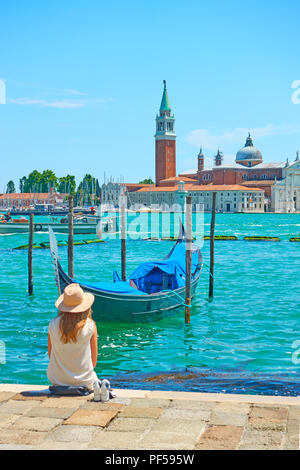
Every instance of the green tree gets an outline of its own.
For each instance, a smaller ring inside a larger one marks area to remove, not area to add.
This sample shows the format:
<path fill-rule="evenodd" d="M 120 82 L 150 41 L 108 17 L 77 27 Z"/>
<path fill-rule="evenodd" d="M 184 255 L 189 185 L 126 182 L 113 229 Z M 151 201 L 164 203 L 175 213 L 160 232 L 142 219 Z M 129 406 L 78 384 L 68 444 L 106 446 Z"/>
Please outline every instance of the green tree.
<path fill-rule="evenodd" d="M 19 189 L 22 194 L 24 191 L 25 184 L 27 179 L 24 175 L 23 177 L 19 179 Z"/>
<path fill-rule="evenodd" d="M 41 173 L 36 170 L 34 170 L 29 174 L 24 183 L 24 191 L 22 191 L 26 193 L 35 192 L 41 192 L 42 177 Z"/>
<path fill-rule="evenodd" d="M 62 177 L 58 179 L 58 186 L 57 191 L 60 193 L 68 193 L 74 195 L 75 193 L 76 187 L 75 176 L 69 175 Z"/>
<path fill-rule="evenodd" d="M 51 189 L 55 191 L 57 190 L 58 183 L 58 179 L 52 170 L 44 170 L 42 174 L 41 175 L 41 184 L 42 188 L 40 192 L 42 192 L 46 193 L 51 191 Z"/>
<path fill-rule="evenodd" d="M 7 193 L 14 193 L 16 192 L 15 187 L 15 185 L 13 181 L 11 179 L 7 184 L 6 194 Z"/>
<path fill-rule="evenodd" d="M 76 205 L 88 205 L 95 204 L 97 201 L 97 192 L 99 192 L 100 186 L 97 190 L 97 180 L 92 175 L 88 174 L 86 174 L 83 179 L 78 186 L 75 199 Z M 99 182 L 98 185 L 99 187 Z"/>
<path fill-rule="evenodd" d="M 150 178 L 146 179 L 143 179 L 145 180 L 139 182 L 139 184 L 154 184 L 154 181 Z"/>

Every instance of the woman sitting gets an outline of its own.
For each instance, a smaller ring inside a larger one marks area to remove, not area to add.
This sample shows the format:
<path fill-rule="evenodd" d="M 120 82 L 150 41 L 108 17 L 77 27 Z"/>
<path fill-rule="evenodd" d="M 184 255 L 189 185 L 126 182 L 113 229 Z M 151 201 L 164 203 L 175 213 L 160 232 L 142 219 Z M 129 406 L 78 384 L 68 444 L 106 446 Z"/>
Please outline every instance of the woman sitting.
<path fill-rule="evenodd" d="M 50 360 L 47 373 L 48 378 L 52 385 L 69 386 L 83 386 L 92 391 L 93 389 L 93 383 L 97 378 L 94 369 L 97 363 L 97 330 L 95 322 L 92 319 L 92 314 L 91 307 L 94 301 L 94 296 L 89 293 L 84 293 L 78 284 L 72 283 L 65 288 L 64 292 L 58 299 L 55 304 L 58 310 L 58 316 L 50 321 L 48 331 L 48 354 Z"/>

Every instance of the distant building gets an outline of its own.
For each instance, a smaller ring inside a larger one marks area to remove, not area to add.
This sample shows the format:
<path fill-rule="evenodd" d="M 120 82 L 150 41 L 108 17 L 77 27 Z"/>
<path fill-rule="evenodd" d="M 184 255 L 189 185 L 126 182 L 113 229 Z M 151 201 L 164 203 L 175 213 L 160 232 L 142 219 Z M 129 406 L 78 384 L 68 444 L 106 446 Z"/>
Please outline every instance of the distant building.
<path fill-rule="evenodd" d="M 123 183 L 109 182 L 103 184 L 101 188 L 101 203 L 104 205 L 109 205 L 114 207 L 118 207 L 119 203 L 119 199 L 124 190 L 127 194 L 149 186 L 151 185 L 146 184 L 133 184 Z"/>
<path fill-rule="evenodd" d="M 284 162 L 267 163 L 263 163 L 263 158 L 261 153 L 253 144 L 252 138 L 249 133 L 244 147 L 237 152 L 235 163 L 228 165 L 223 163 L 223 156 L 219 149 L 214 159 L 214 166 L 206 166 L 203 153 L 201 148 L 198 157 L 198 169 L 188 171 L 179 175 L 181 177 L 197 178 L 198 184 L 231 185 L 236 184 L 246 186 L 250 188 L 255 187 L 261 188 L 264 192 L 265 198 L 265 211 L 271 211 L 271 189 L 275 181 L 282 180 L 282 172 L 285 165 Z"/>
<path fill-rule="evenodd" d="M 275 212 L 291 212 L 300 211 L 300 163 L 299 152 L 297 152 L 295 161 L 289 163 L 288 159 L 282 171 L 282 179 L 276 182 L 272 187 L 272 210 Z"/>
<path fill-rule="evenodd" d="M 55 206 L 60 205 L 63 203 L 68 195 L 66 194 L 50 192 L 51 193 L 8 193 L 0 195 L 0 208 L 5 209 L 19 208 L 26 209 L 32 207 L 36 204 L 50 204 Z"/>
<path fill-rule="evenodd" d="M 206 164 L 202 147 L 197 157 L 197 169 L 184 172 L 176 176 L 176 147 L 175 118 L 171 109 L 165 81 L 159 112 L 156 117 L 155 150 L 155 185 L 134 185 L 110 183 L 102 185 L 102 203 L 118 206 L 121 192 L 125 189 L 127 193 L 129 207 L 146 206 L 171 206 L 175 204 L 183 206 L 186 194 L 192 196 L 192 202 L 194 209 L 198 204 L 203 205 L 204 211 L 211 211 L 212 199 L 212 192 L 217 192 L 217 212 L 261 212 L 275 210 L 282 195 L 282 188 L 289 193 L 295 211 L 299 209 L 298 178 L 296 183 L 296 177 L 291 177 L 284 162 L 264 163 L 262 154 L 254 145 L 250 132 L 244 146 L 237 152 L 235 162 L 231 164 L 224 164 L 223 153 L 218 149 L 211 167 Z M 272 193 L 277 194 L 278 200 L 274 206 L 272 199 Z M 298 163 L 289 169 L 293 171 L 298 168 Z"/>
<path fill-rule="evenodd" d="M 216 211 L 221 212 L 264 212 L 264 190 L 255 187 L 251 189 L 241 185 L 204 185 L 185 183 L 180 181 L 174 186 L 163 186 L 148 188 L 142 188 L 129 194 L 128 199 L 129 206 L 137 208 L 140 206 L 156 206 L 163 207 L 166 205 L 170 208 L 175 205 L 183 209 L 185 201 L 185 197 L 189 195 L 192 199 L 193 210 L 199 209 L 209 213 L 212 208 L 212 193 L 217 191 L 217 198 Z"/>

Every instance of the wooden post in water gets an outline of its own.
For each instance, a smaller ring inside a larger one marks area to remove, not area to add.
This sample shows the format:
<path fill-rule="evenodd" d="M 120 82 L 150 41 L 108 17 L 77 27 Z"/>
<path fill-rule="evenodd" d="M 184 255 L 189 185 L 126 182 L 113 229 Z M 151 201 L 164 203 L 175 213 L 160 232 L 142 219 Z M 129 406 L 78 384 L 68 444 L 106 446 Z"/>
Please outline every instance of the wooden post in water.
<path fill-rule="evenodd" d="M 121 273 L 122 281 L 126 281 L 126 228 L 127 230 L 126 223 L 126 196 L 123 194 L 120 198 L 120 203 L 119 207 L 120 213 L 120 221 L 121 243 Z"/>
<path fill-rule="evenodd" d="M 72 279 L 74 276 L 74 268 L 73 247 L 73 241 L 74 237 L 73 230 L 73 196 L 69 195 L 69 206 L 68 221 L 69 225 L 68 242 L 68 274 Z"/>
<path fill-rule="evenodd" d="M 192 200 L 191 196 L 187 196 L 186 199 L 185 216 L 186 214 L 185 221 L 186 243 L 186 278 L 185 301 L 185 324 L 190 323 L 190 316 L 191 294 L 191 273 L 192 251 Z"/>
<path fill-rule="evenodd" d="M 214 281 L 214 243 L 215 225 L 216 205 L 216 201 L 217 193 L 213 191 L 212 208 L 211 218 L 210 239 L 210 266 L 209 287 L 209 297 L 213 297 Z"/>
<path fill-rule="evenodd" d="M 28 291 L 29 295 L 33 295 L 33 268 L 32 263 L 33 243 L 33 234 L 34 230 L 33 219 L 33 213 L 30 214 L 29 231 L 29 235 L 28 256 Z"/>

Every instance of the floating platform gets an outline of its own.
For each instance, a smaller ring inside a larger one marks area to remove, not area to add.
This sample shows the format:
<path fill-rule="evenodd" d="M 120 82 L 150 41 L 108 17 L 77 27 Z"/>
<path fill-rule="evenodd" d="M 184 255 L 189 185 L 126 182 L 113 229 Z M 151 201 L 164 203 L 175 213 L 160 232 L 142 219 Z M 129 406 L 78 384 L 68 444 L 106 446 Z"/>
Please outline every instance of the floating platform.
<path fill-rule="evenodd" d="M 246 241 L 266 241 L 279 242 L 280 240 L 280 238 L 279 237 L 263 236 L 245 236 L 244 239 Z"/>
<path fill-rule="evenodd" d="M 74 241 L 73 246 L 100 243 L 104 243 L 104 240 L 100 239 L 91 239 L 93 240 L 88 240 Z M 49 248 L 49 242 L 42 242 L 38 244 L 33 244 L 33 249 L 45 249 Z M 13 249 L 17 250 L 23 250 L 28 249 L 28 244 L 24 245 L 22 245 Z M 68 246 L 68 242 L 66 241 L 60 241 L 59 243 L 58 241 L 58 246 Z"/>
<path fill-rule="evenodd" d="M 236 236 L 219 235 L 215 235 L 214 238 L 214 240 L 218 241 L 218 240 L 222 241 L 233 240 L 238 240 L 238 237 Z M 211 237 L 209 236 L 204 236 L 204 240 L 210 240 Z"/>

